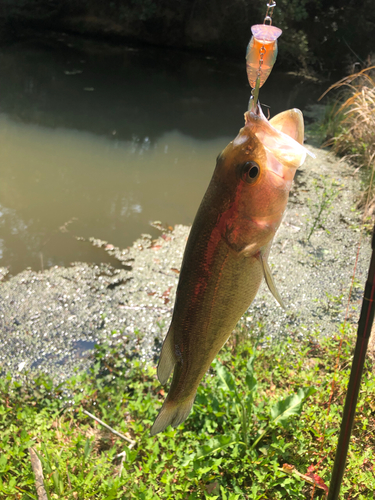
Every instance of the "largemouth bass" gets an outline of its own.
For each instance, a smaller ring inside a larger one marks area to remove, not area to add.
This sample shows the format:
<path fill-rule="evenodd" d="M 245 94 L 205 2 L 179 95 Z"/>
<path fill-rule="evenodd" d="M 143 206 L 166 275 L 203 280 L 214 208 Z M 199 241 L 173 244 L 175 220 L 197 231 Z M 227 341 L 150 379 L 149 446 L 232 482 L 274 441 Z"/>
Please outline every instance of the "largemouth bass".
<path fill-rule="evenodd" d="M 187 418 L 191 410 L 198 385 L 218 352 L 227 340 L 240 318 L 252 302 L 264 277 L 276 300 L 282 305 L 282 300 L 276 289 L 267 261 L 273 238 L 281 222 L 296 169 L 303 163 L 308 152 L 303 146 L 304 128 L 302 113 L 296 109 L 285 111 L 268 121 L 258 105 L 255 111 L 245 112 L 245 125 L 234 140 L 219 155 L 213 176 L 196 215 L 187 243 L 182 263 L 171 324 L 163 345 L 157 370 L 159 382 L 164 385 L 174 370 L 172 383 L 168 394 L 151 430 L 151 436 L 161 432 L 169 425 L 176 427 Z"/>

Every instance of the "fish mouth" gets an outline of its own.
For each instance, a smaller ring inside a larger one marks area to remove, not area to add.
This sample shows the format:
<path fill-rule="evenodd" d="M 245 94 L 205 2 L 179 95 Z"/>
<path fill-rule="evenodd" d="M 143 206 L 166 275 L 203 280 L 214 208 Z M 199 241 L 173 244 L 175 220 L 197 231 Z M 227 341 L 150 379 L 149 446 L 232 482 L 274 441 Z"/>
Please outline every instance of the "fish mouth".
<path fill-rule="evenodd" d="M 247 111 L 245 114 L 245 128 L 255 135 L 263 146 L 267 153 L 269 153 L 279 162 L 285 167 L 295 170 L 302 165 L 305 160 L 307 154 L 312 154 L 302 145 L 304 133 L 303 117 L 302 112 L 294 108 L 290 110 L 285 111 L 277 115 L 269 121 L 265 117 L 259 103 L 257 107 L 254 111 Z"/>
<path fill-rule="evenodd" d="M 304 138 L 304 122 L 302 113 L 298 108 L 293 108 L 282 112 L 276 115 L 269 120 L 265 116 L 259 102 L 255 109 L 256 110 L 250 110 L 245 113 L 245 125 L 252 121 L 265 122 L 272 126 L 275 129 L 287 135 L 302 145 Z"/>

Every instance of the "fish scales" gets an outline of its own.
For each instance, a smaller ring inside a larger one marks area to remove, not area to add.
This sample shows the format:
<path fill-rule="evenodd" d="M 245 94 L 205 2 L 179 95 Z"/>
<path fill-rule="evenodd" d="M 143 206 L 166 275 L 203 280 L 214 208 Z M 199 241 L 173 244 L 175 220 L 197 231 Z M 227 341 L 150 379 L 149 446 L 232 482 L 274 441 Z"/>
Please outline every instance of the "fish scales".
<path fill-rule="evenodd" d="M 271 291 L 277 300 L 282 303 L 274 284 L 267 262 L 274 235 L 281 222 L 295 170 L 303 163 L 307 150 L 302 146 L 303 134 L 303 119 L 300 110 L 289 110 L 278 115 L 268 123 L 259 106 L 256 111 L 245 113 L 245 126 L 236 138 L 220 154 L 210 183 L 196 215 L 187 243 L 182 263 L 171 324 L 162 349 L 158 367 L 158 377 L 161 383 L 165 384 L 173 370 L 173 378 L 167 397 L 151 430 L 151 436 L 161 432 L 169 425 L 175 427 L 184 421 L 190 413 L 198 385 L 215 357 L 230 335 L 238 321 L 254 299 L 264 276 Z"/>

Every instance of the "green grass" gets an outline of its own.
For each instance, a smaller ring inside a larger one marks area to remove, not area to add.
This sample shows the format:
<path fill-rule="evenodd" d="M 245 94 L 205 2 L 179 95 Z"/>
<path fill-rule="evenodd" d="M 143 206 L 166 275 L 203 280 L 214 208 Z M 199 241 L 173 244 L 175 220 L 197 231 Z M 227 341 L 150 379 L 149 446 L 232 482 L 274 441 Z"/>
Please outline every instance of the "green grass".
<path fill-rule="evenodd" d="M 231 499 L 312 499 L 312 486 L 301 477 L 312 464 L 315 473 L 328 485 L 334 457 L 355 337 L 350 328 L 342 329 L 335 338 L 321 339 L 319 332 L 312 332 L 303 339 L 297 335 L 275 341 L 247 329 L 243 319 L 200 386 L 192 413 L 185 423 L 176 430 L 171 429 L 153 438 L 149 438 L 149 430 L 166 394 L 157 382 L 155 367 L 145 365 L 138 360 L 125 364 L 120 347 L 103 346 L 96 349 L 92 373 L 79 374 L 57 388 L 44 376 L 18 384 L 10 376 L 0 379 L 0 499 L 37 499 L 28 448 L 33 447 L 41 458 L 48 496 L 52 499 Z M 375 488 L 374 466 L 375 460 L 375 384 L 372 362 L 367 359 L 341 498 L 372 499 Z M 84 408 L 136 443 L 133 448 L 84 414 Z M 338 369 L 335 368 L 339 339 L 343 334 L 344 340 Z M 328 403 L 333 379 L 335 383 L 332 401 L 328 412 Z M 316 487 L 314 498 L 324 498 L 324 491 Z M 126 459 L 118 455 L 125 451 Z"/>

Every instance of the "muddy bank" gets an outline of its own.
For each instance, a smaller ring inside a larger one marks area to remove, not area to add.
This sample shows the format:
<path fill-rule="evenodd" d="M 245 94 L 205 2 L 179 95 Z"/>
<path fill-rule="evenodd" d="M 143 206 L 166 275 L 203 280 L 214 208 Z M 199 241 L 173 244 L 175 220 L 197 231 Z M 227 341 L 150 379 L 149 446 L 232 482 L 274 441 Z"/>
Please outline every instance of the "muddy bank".
<path fill-rule="evenodd" d="M 137 356 L 154 363 L 170 321 L 180 265 L 189 229 L 185 226 L 176 226 L 172 232 L 163 232 L 156 241 L 144 234 L 131 248 L 121 250 L 108 243 L 93 239 L 92 243 L 103 248 L 122 263 L 122 269 L 116 269 L 107 264 L 98 266 L 75 262 L 69 268 L 57 267 L 38 273 L 28 270 L 9 278 L 4 269 L 0 270 L 0 339 L 2 346 L 0 357 L 0 371 L 20 376 L 39 370 L 47 372 L 58 381 L 70 376 L 76 369 L 85 369 L 90 363 L 89 353 L 94 344 L 106 341 L 123 343 L 128 359 Z M 317 158 L 308 158 L 296 177 L 286 213 L 271 250 L 270 263 L 276 283 L 287 307 L 286 312 L 279 307 L 264 284 L 250 308 L 247 323 L 254 326 L 263 323 L 270 337 L 293 334 L 302 335 L 313 330 L 322 335 L 335 333 L 343 319 L 359 240 L 360 213 L 355 208 L 355 194 L 359 189 L 360 180 L 349 166 L 328 152 L 308 146 Z M 370 241 L 367 235 L 362 242 L 350 306 L 350 323 L 357 321 L 370 255 Z"/>

